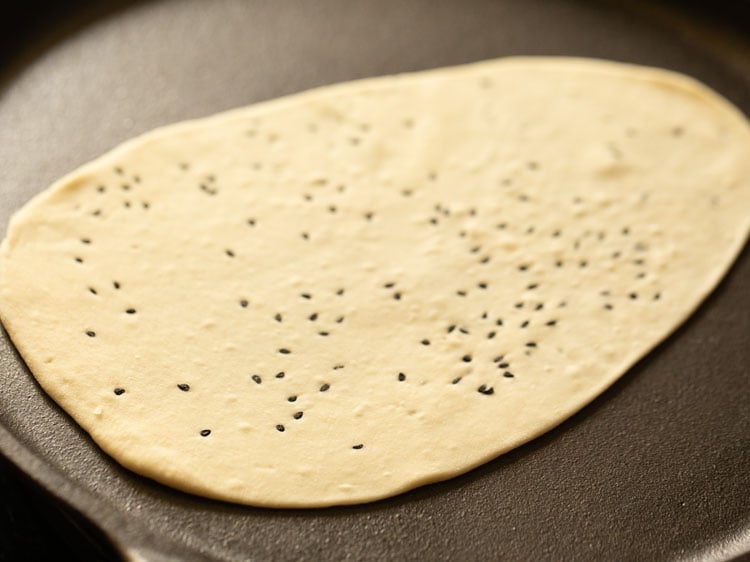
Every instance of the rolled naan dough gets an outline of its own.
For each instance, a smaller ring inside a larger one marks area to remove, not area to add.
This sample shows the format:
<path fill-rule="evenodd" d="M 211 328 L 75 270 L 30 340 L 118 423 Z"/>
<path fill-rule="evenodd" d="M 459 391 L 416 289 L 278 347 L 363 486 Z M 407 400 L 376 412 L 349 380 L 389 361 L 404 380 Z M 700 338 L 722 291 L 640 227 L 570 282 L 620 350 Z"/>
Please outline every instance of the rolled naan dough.
<path fill-rule="evenodd" d="M 134 471 L 187 492 L 258 506 L 308 507 L 367 502 L 465 472 L 545 432 L 587 404 L 684 321 L 721 278 L 744 244 L 750 221 L 750 128 L 742 115 L 718 95 L 688 77 L 661 70 L 583 59 L 516 58 L 333 86 L 154 131 L 128 142 L 58 181 L 14 215 L 0 257 L 0 316 L 18 350 L 43 388 L 114 458 Z"/>

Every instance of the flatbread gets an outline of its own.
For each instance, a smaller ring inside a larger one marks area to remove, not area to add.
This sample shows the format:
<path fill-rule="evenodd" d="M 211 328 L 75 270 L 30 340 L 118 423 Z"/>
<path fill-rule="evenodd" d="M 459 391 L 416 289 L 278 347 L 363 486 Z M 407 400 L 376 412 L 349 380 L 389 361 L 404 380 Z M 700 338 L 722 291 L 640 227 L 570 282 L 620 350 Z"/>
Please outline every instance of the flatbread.
<path fill-rule="evenodd" d="M 13 216 L 0 256 L 0 317 L 37 381 L 109 455 L 133 471 L 187 492 L 257 506 L 311 507 L 372 501 L 463 473 L 549 430 L 592 400 L 683 322 L 719 281 L 744 244 L 750 224 L 750 127 L 740 112 L 709 89 L 688 77 L 657 69 L 582 59 L 515 58 L 332 86 L 151 132 L 127 143 L 56 182 Z"/>

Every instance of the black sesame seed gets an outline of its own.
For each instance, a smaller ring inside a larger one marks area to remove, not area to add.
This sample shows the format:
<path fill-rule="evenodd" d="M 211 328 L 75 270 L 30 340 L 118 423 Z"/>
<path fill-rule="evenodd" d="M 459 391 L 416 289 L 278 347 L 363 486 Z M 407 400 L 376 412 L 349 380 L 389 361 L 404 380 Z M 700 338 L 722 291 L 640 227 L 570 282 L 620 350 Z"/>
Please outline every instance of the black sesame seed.
<path fill-rule="evenodd" d="M 251 218 L 247 220 L 247 224 L 250 226 L 255 226 L 256 224 L 256 219 Z"/>
<path fill-rule="evenodd" d="M 312 297 L 312 295 L 308 293 L 301 293 L 301 295 L 300 296 L 305 299 L 310 300 Z"/>
<path fill-rule="evenodd" d="M 341 296 L 344 294 L 344 290 L 345 289 L 341 288 L 336 291 L 336 295 Z"/>
<path fill-rule="evenodd" d="M 324 383 L 320 388 L 320 392 L 324 392 L 328 390 L 329 390 L 330 386 L 328 383 Z"/>
<path fill-rule="evenodd" d="M 529 266 L 525 264 L 522 264 L 518 266 L 518 270 L 521 271 L 527 271 L 529 267 Z"/>
<path fill-rule="evenodd" d="M 467 354 L 462 357 L 462 361 L 467 363 L 472 361 L 472 356 Z"/>
<path fill-rule="evenodd" d="M 106 191 L 106 187 L 104 186 L 99 186 L 98 185 L 97 190 L 100 193 L 104 193 Z"/>
<path fill-rule="evenodd" d="M 120 283 L 117 281 L 113 281 L 113 285 L 114 289 L 115 289 L 119 290 L 121 287 Z"/>
<path fill-rule="evenodd" d="M 91 243 L 91 240 L 87 238 L 82 238 L 81 241 L 83 244 L 87 244 L 87 245 Z"/>
<path fill-rule="evenodd" d="M 286 373 L 282 371 L 280 372 L 279 372 L 274 376 L 278 379 L 284 378 L 285 374 Z"/>
<path fill-rule="evenodd" d="M 303 417 L 303 413 L 304 412 L 300 411 L 293 414 L 293 418 L 297 420 L 301 419 Z"/>
<path fill-rule="evenodd" d="M 339 316 L 341 317 L 336 318 L 335 322 L 340 324 L 341 323 L 345 320 L 344 316 Z"/>
<path fill-rule="evenodd" d="M 530 322 L 529 320 L 524 320 L 520 325 L 521 328 L 527 328 Z"/>
<path fill-rule="evenodd" d="M 309 234 L 306 232 L 302 232 L 301 235 L 301 237 L 305 240 L 309 240 Z"/>
<path fill-rule="evenodd" d="M 285 431 L 285 427 L 283 425 L 279 424 L 276 426 L 277 431 L 282 432 L 284 432 Z"/>
<path fill-rule="evenodd" d="M 96 336 L 96 333 L 93 331 L 90 330 L 86 332 L 86 335 L 93 338 L 94 337 Z"/>
<path fill-rule="evenodd" d="M 629 298 L 633 300 L 637 299 L 637 293 L 633 292 L 629 294 Z"/>
<path fill-rule="evenodd" d="M 491 257 L 489 256 L 484 256 L 480 261 L 481 264 L 486 264 L 490 261 Z"/>
<path fill-rule="evenodd" d="M 393 295 L 394 300 L 401 300 L 402 294 L 399 292 L 395 292 Z"/>
<path fill-rule="evenodd" d="M 291 395 L 293 396 L 289 396 L 287 400 L 291 403 L 295 402 L 297 400 L 297 396 L 295 395 Z"/>
<path fill-rule="evenodd" d="M 528 342 L 524 345 L 526 345 L 526 347 L 531 347 L 529 348 L 537 347 L 537 344 L 534 342 Z"/>
<path fill-rule="evenodd" d="M 661 296 L 661 293 L 658 292 L 654 294 L 653 299 L 654 300 L 660 300 Z"/>
<path fill-rule="evenodd" d="M 544 305 L 543 303 L 539 303 L 535 306 L 534 310 L 536 311 L 540 311 L 539 310 L 543 309 Z"/>
<path fill-rule="evenodd" d="M 518 309 L 523 308 L 524 304 L 523 302 L 518 302 L 514 304 L 514 307 Z"/>
<path fill-rule="evenodd" d="M 310 315 L 309 318 L 310 321 L 316 321 L 318 317 L 318 313 L 314 313 Z"/>
<path fill-rule="evenodd" d="M 477 390 L 478 390 L 479 393 L 486 395 L 490 395 L 494 394 L 494 389 L 483 384 L 483 385 L 479 386 Z"/>
<path fill-rule="evenodd" d="M 325 336 L 324 337 L 329 335 L 329 332 L 325 331 L 321 331 L 317 333 L 321 336 Z"/>
<path fill-rule="evenodd" d="M 613 308 L 614 307 L 610 304 L 608 303 L 604 305 L 604 308 L 608 310 L 612 310 Z"/>
<path fill-rule="evenodd" d="M 200 435 L 204 437 L 206 437 L 210 435 L 212 430 L 206 429 L 200 431 Z"/>
<path fill-rule="evenodd" d="M 177 388 L 182 391 L 185 392 L 189 391 L 191 389 L 190 388 L 189 384 L 185 383 L 179 383 L 181 384 L 177 384 Z"/>
<path fill-rule="evenodd" d="M 451 333 L 456 329 L 456 325 L 451 325 L 447 328 L 447 332 L 449 333 Z"/>
<path fill-rule="evenodd" d="M 462 379 L 462 377 L 457 377 L 452 380 L 452 384 L 458 384 Z"/>
<path fill-rule="evenodd" d="M 496 332 L 494 331 L 490 331 L 487 335 L 487 339 L 492 339 L 496 336 Z"/>
<path fill-rule="evenodd" d="M 585 260 L 583 260 L 579 262 L 579 266 L 582 268 L 586 267 L 588 264 L 589 263 Z"/>
<path fill-rule="evenodd" d="M 483 319 L 487 319 L 488 317 L 488 311 L 487 313 L 486 311 L 482 313 L 481 318 Z"/>
<path fill-rule="evenodd" d="M 551 320 L 546 323 L 547 326 L 555 326 L 557 322 L 556 320 Z"/>
<path fill-rule="evenodd" d="M 530 284 L 527 286 L 527 290 L 533 290 L 537 288 L 538 288 L 538 284 L 533 283 L 535 284 Z"/>
<path fill-rule="evenodd" d="M 495 324 L 498 326 L 502 326 L 503 324 L 503 320 L 499 318 L 497 320 L 496 318 Z"/>
<path fill-rule="evenodd" d="M 406 378 L 406 375 L 403 373 L 399 373 L 398 376 L 398 380 L 403 382 Z"/>
<path fill-rule="evenodd" d="M 260 376 L 256 374 L 255 374 L 250 378 L 257 384 L 261 384 L 262 380 Z"/>
<path fill-rule="evenodd" d="M 384 288 L 389 289 L 394 287 L 395 285 L 396 284 L 392 282 L 388 282 L 383 285 Z"/>
<path fill-rule="evenodd" d="M 244 299 L 241 299 L 240 301 L 240 305 L 244 308 L 246 308 L 247 307 L 249 303 L 248 300 Z"/>
<path fill-rule="evenodd" d="M 80 257 L 76 257 L 74 258 L 77 263 L 83 263 L 83 259 Z"/>
<path fill-rule="evenodd" d="M 467 294 L 467 292 L 463 290 L 460 290 L 456 291 L 456 293 L 458 296 L 465 297 Z"/>
<path fill-rule="evenodd" d="M 423 339 L 422 341 L 421 339 L 421 344 L 425 346 L 429 346 L 430 345 L 430 341 L 427 339 Z"/>
<path fill-rule="evenodd" d="M 131 315 L 136 313 L 136 310 L 134 308 L 130 308 L 126 310 L 127 315 L 128 314 L 132 314 Z"/>
<path fill-rule="evenodd" d="M 229 249 L 226 249 L 225 252 L 228 257 L 235 257 L 235 255 L 233 251 Z"/>
<path fill-rule="evenodd" d="M 472 253 L 477 253 L 481 250 L 481 246 L 475 246 L 470 249 L 471 254 Z"/>
<path fill-rule="evenodd" d="M 514 374 L 510 372 L 507 371 L 503 373 L 503 377 L 508 378 L 514 378 Z"/>
<path fill-rule="evenodd" d="M 483 282 L 479 282 L 477 286 L 481 289 L 487 289 L 487 283 Z"/>
<path fill-rule="evenodd" d="M 501 362 L 498 364 L 498 368 L 500 369 L 504 369 L 508 367 L 509 367 L 509 363 L 507 362 Z"/>
<path fill-rule="evenodd" d="M 277 351 L 281 354 L 290 354 L 291 352 L 289 349 L 285 348 L 281 348 Z"/>
<path fill-rule="evenodd" d="M 119 396 L 125 393 L 125 389 L 118 387 L 114 389 L 114 394 Z"/>
<path fill-rule="evenodd" d="M 560 260 L 556 260 L 555 262 L 555 266 L 559 268 L 563 266 L 563 262 Z"/>
<path fill-rule="evenodd" d="M 277 313 L 274 317 L 274 319 L 278 322 L 282 322 L 282 315 L 279 313 Z"/>
<path fill-rule="evenodd" d="M 90 287 L 89 290 L 89 292 L 95 295 L 97 295 L 98 294 L 96 290 L 94 288 Z"/>
<path fill-rule="evenodd" d="M 469 331 L 464 327 L 459 327 L 459 332 L 463 334 L 469 334 Z"/>
<path fill-rule="evenodd" d="M 334 205 L 330 205 L 328 208 L 329 212 L 332 213 L 336 213 L 337 209 L 338 208 Z"/>
<path fill-rule="evenodd" d="M 362 444 L 358 444 L 353 446 L 352 445 L 352 449 L 359 450 L 363 448 L 365 446 Z"/>
<path fill-rule="evenodd" d="M 343 364 L 336 364 L 338 365 L 334 365 L 333 370 L 337 370 L 345 368 Z"/>

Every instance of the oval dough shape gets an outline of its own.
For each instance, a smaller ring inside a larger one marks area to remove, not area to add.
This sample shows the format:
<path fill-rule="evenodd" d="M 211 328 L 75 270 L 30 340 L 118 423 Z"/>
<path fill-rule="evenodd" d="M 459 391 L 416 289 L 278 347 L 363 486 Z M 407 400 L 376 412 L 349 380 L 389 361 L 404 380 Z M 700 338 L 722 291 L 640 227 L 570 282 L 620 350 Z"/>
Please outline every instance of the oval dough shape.
<path fill-rule="evenodd" d="M 745 243 L 750 215 L 750 130 L 742 114 L 708 88 L 685 76 L 661 70 L 583 59 L 514 58 L 333 86 L 162 129 L 134 139 L 58 181 L 14 215 L 0 257 L 0 316 L 18 350 L 45 391 L 83 427 L 100 447 L 126 467 L 165 484 L 200 495 L 259 506 L 311 507 L 372 501 L 465 472 L 545 432 L 587 404 L 683 322 L 720 279 Z"/>

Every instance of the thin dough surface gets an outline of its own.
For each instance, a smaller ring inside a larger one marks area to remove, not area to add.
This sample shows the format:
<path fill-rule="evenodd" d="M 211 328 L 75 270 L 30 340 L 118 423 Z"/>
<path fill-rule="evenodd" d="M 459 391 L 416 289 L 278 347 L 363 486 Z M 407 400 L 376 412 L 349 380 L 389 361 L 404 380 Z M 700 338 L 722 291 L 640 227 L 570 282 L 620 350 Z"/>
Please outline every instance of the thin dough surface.
<path fill-rule="evenodd" d="M 542 434 L 586 405 L 680 325 L 720 280 L 744 244 L 750 222 L 750 128 L 741 113 L 709 89 L 687 77 L 662 70 L 584 59 L 516 58 L 332 86 L 169 127 L 138 137 L 56 182 L 14 215 L 0 254 L 0 317 L 40 385 L 116 460 L 138 473 L 187 492 L 257 506 L 312 507 L 373 501 L 464 472 Z"/>

